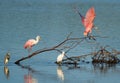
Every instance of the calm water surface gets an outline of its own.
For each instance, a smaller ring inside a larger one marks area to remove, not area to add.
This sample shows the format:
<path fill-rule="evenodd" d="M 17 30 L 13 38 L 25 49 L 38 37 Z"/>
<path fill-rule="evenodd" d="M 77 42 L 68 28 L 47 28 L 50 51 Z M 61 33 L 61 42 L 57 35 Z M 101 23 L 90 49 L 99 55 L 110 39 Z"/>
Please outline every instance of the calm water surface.
<path fill-rule="evenodd" d="M 100 45 L 106 46 L 104 45 L 109 45 L 114 48 L 118 50 L 120 50 L 119 41 L 120 43 L 120 36 L 119 38 L 120 30 L 120 14 L 120 1 L 118 0 L 112 0 L 114 1 L 106 0 L 102 1 L 90 0 L 0 0 L 0 79 L 1 83 L 25 83 L 26 79 L 29 78 L 34 82 L 31 83 L 119 83 L 120 71 L 120 64 L 114 65 L 97 65 L 95 66 L 90 63 L 91 64 L 81 63 L 80 64 L 78 68 L 77 68 L 70 66 L 62 66 L 60 67 L 55 64 L 56 58 L 59 53 L 53 51 L 40 54 L 28 60 L 21 62 L 22 66 L 15 65 L 14 62 L 19 59 L 23 57 L 28 55 L 28 54 L 27 50 L 24 50 L 23 46 L 26 40 L 30 38 L 34 38 L 38 35 L 42 36 L 41 37 L 41 40 L 39 44 L 34 47 L 32 51 L 34 51 L 38 49 L 47 48 L 48 48 L 57 44 L 64 40 L 67 35 L 71 32 L 72 32 L 72 37 L 83 37 L 83 33 L 84 29 L 82 25 L 78 14 L 74 12 L 74 7 L 76 7 L 77 6 L 81 13 L 84 15 L 88 9 L 92 6 L 94 6 L 96 11 L 96 15 L 95 24 L 98 28 L 99 31 L 97 31 L 93 30 L 93 34 L 96 35 L 102 36 L 106 36 L 109 38 L 97 38 L 97 43 L 98 41 Z M 68 54 L 69 55 L 77 55 L 86 54 L 92 51 L 91 48 L 95 46 L 94 45 L 88 44 L 85 42 L 81 44 L 75 49 L 71 50 Z M 4 66 L 3 62 L 5 54 L 9 51 L 11 53 L 11 57 L 10 61 L 7 66 Z M 7 76 L 4 72 L 4 68 L 9 70 L 9 74 Z"/>

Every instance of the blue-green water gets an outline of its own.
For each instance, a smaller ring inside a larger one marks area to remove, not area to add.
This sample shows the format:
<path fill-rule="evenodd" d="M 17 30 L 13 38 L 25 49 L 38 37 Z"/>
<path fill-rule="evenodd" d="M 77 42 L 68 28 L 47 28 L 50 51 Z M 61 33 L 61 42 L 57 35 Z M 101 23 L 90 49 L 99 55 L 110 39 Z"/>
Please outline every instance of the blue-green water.
<path fill-rule="evenodd" d="M 86 83 L 114 83 L 119 83 L 120 71 L 120 64 L 119 64 L 112 66 L 105 66 L 103 67 L 99 66 L 95 67 L 90 63 L 91 64 L 80 63 L 80 68 L 76 68 L 72 69 L 65 66 L 58 67 L 54 62 L 56 61 L 57 56 L 59 53 L 55 51 L 48 52 L 39 54 L 28 60 L 22 62 L 21 65 L 22 64 L 30 67 L 24 68 L 23 68 L 14 64 L 15 61 L 23 57 L 28 55 L 27 49 L 26 51 L 23 47 L 23 46 L 26 40 L 30 38 L 34 38 L 38 35 L 42 36 L 41 37 L 41 41 L 37 45 L 33 47 L 32 51 L 34 51 L 38 49 L 47 48 L 48 48 L 57 44 L 64 40 L 69 33 L 72 32 L 72 37 L 83 37 L 83 33 L 84 29 L 82 24 L 81 23 L 79 15 L 75 12 L 74 7 L 78 7 L 79 11 L 84 15 L 88 9 L 92 6 L 96 7 L 95 8 L 96 13 L 95 24 L 99 29 L 99 31 L 93 30 L 93 34 L 96 35 L 102 36 L 106 36 L 109 38 L 97 38 L 97 42 L 104 46 L 105 45 L 109 45 L 114 48 L 118 50 L 120 50 L 120 46 L 119 45 L 120 39 L 119 35 L 120 25 L 119 20 L 120 22 L 120 15 L 119 17 L 120 11 L 120 1 L 118 0 L 112 0 L 114 1 L 106 0 L 102 1 L 94 0 L 0 0 L 0 81 L 3 83 L 25 83 L 25 75 L 28 75 L 28 73 L 32 76 L 33 82 L 31 83 L 81 83 L 79 82 Z M 77 55 L 86 54 L 92 51 L 91 48 L 95 45 L 88 44 L 85 42 L 81 44 L 75 49 L 71 50 L 68 54 L 69 55 Z M 6 68 L 10 69 L 9 70 L 9 75 L 7 79 L 5 72 L 4 74 L 4 62 L 3 64 L 4 57 L 8 51 L 12 54 L 11 55 L 10 62 L 9 62 Z M 28 72 L 28 68 L 32 68 L 29 70 Z M 30 71 L 34 70 L 34 72 Z"/>

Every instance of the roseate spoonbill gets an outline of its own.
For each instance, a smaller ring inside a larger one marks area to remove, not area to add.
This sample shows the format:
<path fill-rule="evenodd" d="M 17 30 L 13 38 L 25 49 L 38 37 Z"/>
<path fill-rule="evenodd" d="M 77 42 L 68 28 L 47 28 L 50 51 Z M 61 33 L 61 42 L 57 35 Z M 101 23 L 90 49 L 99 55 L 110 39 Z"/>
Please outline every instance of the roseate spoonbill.
<path fill-rule="evenodd" d="M 63 57 L 64 59 L 65 54 L 64 50 L 59 56 L 58 54 L 57 61 L 56 63 L 58 64 L 61 64 Z"/>
<path fill-rule="evenodd" d="M 10 53 L 8 52 L 5 57 L 4 59 L 4 63 L 5 65 L 8 64 L 10 57 Z"/>
<path fill-rule="evenodd" d="M 24 48 L 29 50 L 27 51 L 30 52 L 33 46 L 37 44 L 39 42 L 40 38 L 40 36 L 36 36 L 36 40 L 34 39 L 30 39 L 24 44 Z"/>
<path fill-rule="evenodd" d="M 85 17 L 81 15 L 81 13 L 77 10 L 76 10 L 78 13 L 80 15 L 83 26 L 85 27 L 84 36 L 88 36 L 88 34 L 92 32 L 92 28 L 94 27 L 94 20 L 96 15 L 95 12 L 94 7 L 90 7 L 92 8 L 89 8 L 85 16 Z"/>

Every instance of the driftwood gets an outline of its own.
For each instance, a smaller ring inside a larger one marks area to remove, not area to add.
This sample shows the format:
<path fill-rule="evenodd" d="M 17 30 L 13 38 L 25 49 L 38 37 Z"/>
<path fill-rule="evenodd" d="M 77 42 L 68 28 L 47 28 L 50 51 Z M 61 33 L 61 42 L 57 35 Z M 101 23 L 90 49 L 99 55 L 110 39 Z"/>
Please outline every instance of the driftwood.
<path fill-rule="evenodd" d="M 88 35 L 87 37 L 77 38 L 73 38 L 69 37 L 71 36 L 71 32 L 63 41 L 56 45 L 52 47 L 48 48 L 44 48 L 36 51 L 32 53 L 25 57 L 20 58 L 19 60 L 15 61 L 15 64 L 20 64 L 20 62 L 25 60 L 28 59 L 29 59 L 34 56 L 40 53 L 46 52 L 49 51 L 55 51 L 62 52 L 63 49 L 65 52 L 65 53 L 69 52 L 69 51 L 77 46 L 82 42 L 85 40 L 86 40 L 86 42 L 96 41 L 96 37 L 100 37 L 101 36 L 96 36 Z M 85 57 L 86 55 L 74 57 L 68 57 L 66 54 L 67 59 L 62 61 L 66 63 L 73 64 L 77 64 L 77 62 L 78 62 L 80 57 Z M 76 61 L 77 58 L 78 61 Z M 106 37 L 101 37 L 104 38 Z M 90 55 L 92 54 L 87 54 Z M 69 61 L 67 61 L 68 59 Z M 66 60 L 67 62 L 65 62 Z M 70 61 L 70 63 L 69 62 Z"/>
<path fill-rule="evenodd" d="M 92 62 L 93 64 L 102 63 L 112 64 L 116 64 L 120 62 L 120 60 L 117 55 L 120 55 L 120 51 L 114 50 L 116 49 L 109 50 L 105 47 L 100 47 L 98 51 L 83 55 L 71 57 L 64 59 L 63 60 L 62 64 L 75 64 L 73 65 L 79 64 L 80 61 L 84 62 L 86 61 L 82 59 L 89 57 L 87 56 L 90 56 L 92 58 Z M 85 63 L 90 63 L 88 61 Z"/>
<path fill-rule="evenodd" d="M 101 47 L 100 50 L 98 50 L 96 54 L 94 54 L 93 58 L 92 56 L 93 61 L 91 62 L 96 63 L 103 63 L 114 64 L 115 62 L 115 64 L 119 62 L 120 62 L 120 59 L 116 56 L 120 54 L 120 52 L 116 50 L 112 50 L 112 51 L 106 49 L 106 47 Z"/>
<path fill-rule="evenodd" d="M 25 57 L 23 57 L 20 59 L 16 61 L 15 60 L 15 64 L 19 64 L 20 62 L 24 60 L 29 59 L 34 56 L 40 53 L 46 52 L 49 51 L 53 51 L 53 50 L 61 52 L 61 50 L 66 50 L 67 48 L 67 51 L 65 52 L 67 52 L 72 49 L 74 48 L 79 44 L 81 44 L 79 43 L 83 41 L 83 40 L 88 38 L 89 37 L 77 38 L 70 38 L 71 33 L 64 39 L 66 40 L 64 40 L 60 43 L 59 44 L 49 48 L 44 48 L 36 51 Z"/>

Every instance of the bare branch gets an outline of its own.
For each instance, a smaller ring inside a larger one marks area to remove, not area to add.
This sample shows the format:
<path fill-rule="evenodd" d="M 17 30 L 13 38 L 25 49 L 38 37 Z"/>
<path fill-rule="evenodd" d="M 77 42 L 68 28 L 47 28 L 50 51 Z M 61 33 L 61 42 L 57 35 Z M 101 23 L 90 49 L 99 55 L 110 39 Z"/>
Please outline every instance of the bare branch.
<path fill-rule="evenodd" d="M 73 41 L 75 42 L 78 41 L 82 39 L 82 40 L 86 38 L 82 37 L 84 38 L 69 38 L 71 34 L 71 32 L 67 37 L 67 38 L 57 45 L 54 46 L 50 48 L 46 48 L 38 50 L 29 55 L 25 57 L 23 57 L 15 62 L 15 64 L 18 64 L 22 61 L 30 58 L 40 53 L 41 53 L 49 51 L 57 50 L 60 46 L 64 45 L 65 43 L 69 41 Z M 70 45 L 69 49 L 71 47 Z M 77 40 L 75 41 L 73 40 Z M 76 43 L 76 45 L 77 45 L 77 44 Z M 63 47 L 62 46 L 62 48 L 63 48 Z M 73 48 L 73 47 L 72 46 L 72 48 Z"/>
<path fill-rule="evenodd" d="M 84 41 L 82 40 L 90 39 L 89 35 L 88 37 L 76 38 L 70 38 L 70 37 L 72 33 L 70 33 L 62 42 L 52 47 L 48 48 L 44 48 L 36 51 L 29 55 L 25 57 L 23 57 L 15 62 L 15 64 L 19 64 L 20 62 L 24 60 L 29 59 L 34 56 L 40 53 L 46 52 L 49 51 L 59 51 L 59 52 L 63 50 L 66 50 L 66 53 L 77 46 L 82 42 Z M 99 37 L 97 36 L 91 36 L 93 40 L 95 37 Z M 66 57 L 69 59 L 69 58 L 67 55 Z M 70 59 L 73 61 L 75 60 Z"/>

